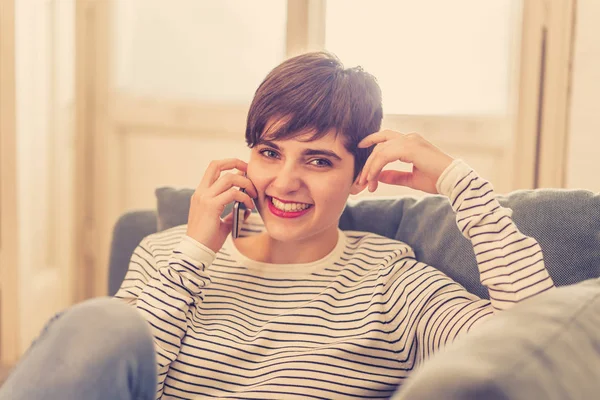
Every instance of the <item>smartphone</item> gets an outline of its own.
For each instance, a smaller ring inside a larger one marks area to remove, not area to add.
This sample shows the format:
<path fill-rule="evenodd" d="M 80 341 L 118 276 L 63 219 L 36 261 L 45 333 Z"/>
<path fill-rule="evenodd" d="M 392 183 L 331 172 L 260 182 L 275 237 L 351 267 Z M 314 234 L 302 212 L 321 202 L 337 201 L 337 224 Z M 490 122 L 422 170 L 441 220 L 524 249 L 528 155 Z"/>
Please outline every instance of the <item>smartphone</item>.
<path fill-rule="evenodd" d="M 235 201 L 233 205 L 233 219 L 232 236 L 234 239 L 238 238 L 241 234 L 241 229 L 247 207 L 243 202 Z M 245 193 L 245 189 L 239 189 L 244 193 Z"/>

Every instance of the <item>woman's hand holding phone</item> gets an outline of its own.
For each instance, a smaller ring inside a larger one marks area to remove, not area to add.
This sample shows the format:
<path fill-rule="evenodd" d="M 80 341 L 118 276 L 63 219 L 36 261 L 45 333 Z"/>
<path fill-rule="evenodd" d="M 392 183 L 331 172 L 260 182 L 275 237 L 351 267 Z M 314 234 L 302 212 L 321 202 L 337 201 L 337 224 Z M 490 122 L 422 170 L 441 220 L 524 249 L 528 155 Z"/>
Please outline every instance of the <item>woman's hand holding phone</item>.
<path fill-rule="evenodd" d="M 190 206 L 187 229 L 187 235 L 216 252 L 220 250 L 227 236 L 231 230 L 233 222 L 233 217 L 231 213 L 224 218 L 220 218 L 223 211 L 228 204 L 237 201 L 244 203 L 249 210 L 255 207 L 251 198 L 256 198 L 258 194 L 252 182 L 244 175 L 247 169 L 247 163 L 238 159 L 226 159 L 211 161 L 199 185 L 192 196 Z M 237 169 L 239 173 L 226 173 L 221 176 L 221 172 Z M 246 192 L 238 190 L 242 187 Z"/>

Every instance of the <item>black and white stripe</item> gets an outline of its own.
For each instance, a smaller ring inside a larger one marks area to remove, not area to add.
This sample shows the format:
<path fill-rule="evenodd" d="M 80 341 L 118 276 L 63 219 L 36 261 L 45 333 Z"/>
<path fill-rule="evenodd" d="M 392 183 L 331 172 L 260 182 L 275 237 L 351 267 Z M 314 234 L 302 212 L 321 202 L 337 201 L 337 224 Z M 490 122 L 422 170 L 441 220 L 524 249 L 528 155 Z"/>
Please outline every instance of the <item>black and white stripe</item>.
<path fill-rule="evenodd" d="M 309 272 L 298 269 L 291 271 L 283 264 L 280 270 L 257 270 L 239 262 L 240 256 L 229 239 L 217 255 L 185 236 L 185 225 L 146 237 L 134 253 L 126 278 L 116 296 L 135 306 L 148 321 L 155 337 L 159 368 L 158 398 L 202 398 L 207 397 L 260 399 L 273 398 L 388 398 L 417 365 L 443 346 L 499 310 L 554 286 L 544 266 L 540 247 L 535 240 L 520 233 L 510 218 L 512 212 L 501 207 L 495 199 L 491 185 L 462 163 L 445 178 L 455 182 L 449 195 L 461 232 L 472 241 L 480 268 L 482 281 L 490 290 L 491 301 L 479 299 L 436 269 L 416 260 L 409 245 L 370 233 L 340 231 L 340 242 L 333 253 L 321 263 L 312 263 Z M 262 231 L 260 224 L 250 220 L 248 234 Z"/>

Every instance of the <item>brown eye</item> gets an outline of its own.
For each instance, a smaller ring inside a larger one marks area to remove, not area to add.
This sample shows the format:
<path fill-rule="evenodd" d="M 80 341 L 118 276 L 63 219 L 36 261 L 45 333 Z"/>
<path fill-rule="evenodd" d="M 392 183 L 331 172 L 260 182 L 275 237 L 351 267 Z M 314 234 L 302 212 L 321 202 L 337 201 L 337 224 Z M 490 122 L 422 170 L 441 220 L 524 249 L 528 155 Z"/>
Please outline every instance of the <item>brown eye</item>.
<path fill-rule="evenodd" d="M 276 158 L 278 157 L 278 153 L 271 149 L 264 149 L 258 152 L 260 154 L 267 158 Z"/>
<path fill-rule="evenodd" d="M 311 160 L 310 163 L 315 166 L 321 168 L 328 167 L 332 166 L 332 164 L 329 160 L 325 159 L 313 159 L 315 160 Z"/>

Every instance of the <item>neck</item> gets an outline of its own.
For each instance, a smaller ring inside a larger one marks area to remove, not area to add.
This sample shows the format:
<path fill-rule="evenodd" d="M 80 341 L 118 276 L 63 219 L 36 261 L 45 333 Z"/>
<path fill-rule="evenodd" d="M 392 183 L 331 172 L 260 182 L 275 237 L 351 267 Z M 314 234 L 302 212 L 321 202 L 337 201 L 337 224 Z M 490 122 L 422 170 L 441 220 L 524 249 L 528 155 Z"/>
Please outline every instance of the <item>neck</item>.
<path fill-rule="evenodd" d="M 337 225 L 332 228 L 310 239 L 291 242 L 281 242 L 269 236 L 267 232 L 262 233 L 258 235 L 242 239 L 246 239 L 246 244 L 240 241 L 236 242 L 239 251 L 247 257 L 256 261 L 277 264 L 301 264 L 310 263 L 322 259 L 334 249 L 338 241 L 338 236 Z"/>

